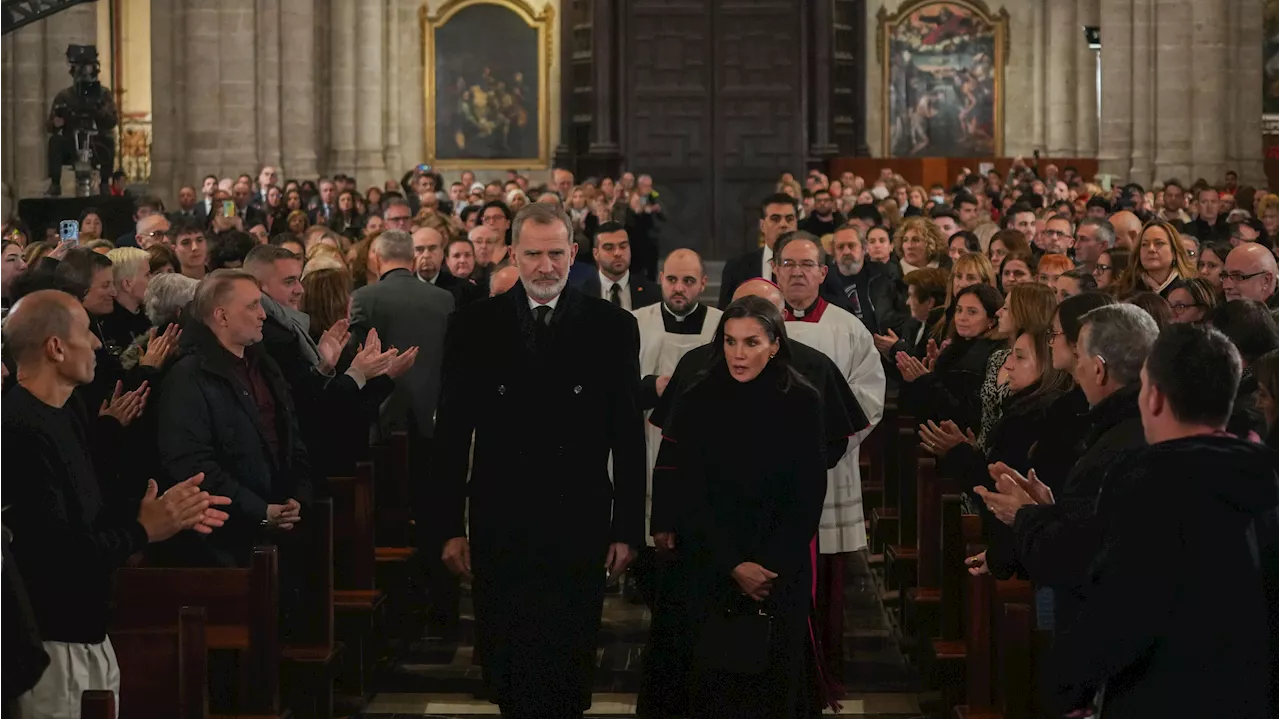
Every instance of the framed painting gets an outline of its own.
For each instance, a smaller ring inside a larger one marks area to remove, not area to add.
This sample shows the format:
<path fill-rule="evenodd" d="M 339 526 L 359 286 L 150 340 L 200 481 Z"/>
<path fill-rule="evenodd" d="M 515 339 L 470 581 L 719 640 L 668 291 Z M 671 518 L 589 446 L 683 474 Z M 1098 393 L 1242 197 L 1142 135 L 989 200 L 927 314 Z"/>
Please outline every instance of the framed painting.
<path fill-rule="evenodd" d="M 537 13 L 523 0 L 448 0 L 434 12 L 422 8 L 426 144 L 428 162 L 444 169 L 498 169 L 549 165 L 549 79 L 553 37 L 551 4 Z"/>
<path fill-rule="evenodd" d="M 883 70 L 882 141 L 886 157 L 998 157 L 1003 155 L 1003 74 L 1008 36 L 1008 14 L 1004 9 L 992 14 L 980 0 L 908 0 L 892 15 L 882 8 L 878 14 L 877 48 Z"/>

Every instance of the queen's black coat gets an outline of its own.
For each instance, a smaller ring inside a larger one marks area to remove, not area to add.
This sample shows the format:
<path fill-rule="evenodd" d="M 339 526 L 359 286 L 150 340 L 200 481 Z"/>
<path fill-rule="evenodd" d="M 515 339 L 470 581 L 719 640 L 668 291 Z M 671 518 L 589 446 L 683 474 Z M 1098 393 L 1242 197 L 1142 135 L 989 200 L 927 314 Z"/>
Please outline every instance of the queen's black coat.
<path fill-rule="evenodd" d="M 451 318 L 445 341 L 442 384 L 436 430 L 436 456 L 428 491 L 431 528 L 441 540 L 468 535 L 463 513 L 468 499 L 477 647 L 484 658 L 485 678 L 493 699 L 507 712 L 538 711 L 557 716 L 576 714 L 590 706 L 597 633 L 603 602 L 606 551 L 610 542 L 644 545 L 645 455 L 642 415 L 637 404 L 639 380 L 639 332 L 633 316 L 609 303 L 567 288 L 560 296 L 548 326 L 537 326 L 522 283 L 502 295 L 459 308 Z M 468 484 L 468 453 L 474 432 L 474 447 Z"/>

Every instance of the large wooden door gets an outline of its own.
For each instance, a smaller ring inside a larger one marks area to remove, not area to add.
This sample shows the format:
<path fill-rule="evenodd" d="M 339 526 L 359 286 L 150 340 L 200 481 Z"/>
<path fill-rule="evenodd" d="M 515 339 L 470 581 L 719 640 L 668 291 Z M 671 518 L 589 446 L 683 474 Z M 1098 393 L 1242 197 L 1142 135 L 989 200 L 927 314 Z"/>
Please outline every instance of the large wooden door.
<path fill-rule="evenodd" d="M 663 232 L 664 252 L 684 245 L 698 250 L 707 258 L 727 258 L 755 245 L 759 201 L 771 191 L 780 171 L 803 169 L 806 126 L 801 4 L 790 0 L 627 0 L 624 22 L 626 45 L 622 54 L 624 154 L 628 170 L 652 175 L 669 220 Z"/>

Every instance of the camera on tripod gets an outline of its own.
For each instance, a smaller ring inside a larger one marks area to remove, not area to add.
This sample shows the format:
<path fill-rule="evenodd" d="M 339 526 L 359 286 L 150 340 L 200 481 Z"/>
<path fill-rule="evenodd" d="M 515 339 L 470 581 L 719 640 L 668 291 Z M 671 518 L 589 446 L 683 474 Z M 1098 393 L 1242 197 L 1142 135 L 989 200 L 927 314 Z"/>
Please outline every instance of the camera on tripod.
<path fill-rule="evenodd" d="M 88 103 L 94 103 L 101 97 L 102 86 L 99 80 L 100 64 L 96 47 L 92 45 L 69 45 L 66 54 L 68 62 L 71 66 L 71 72 L 76 93 L 80 98 Z"/>

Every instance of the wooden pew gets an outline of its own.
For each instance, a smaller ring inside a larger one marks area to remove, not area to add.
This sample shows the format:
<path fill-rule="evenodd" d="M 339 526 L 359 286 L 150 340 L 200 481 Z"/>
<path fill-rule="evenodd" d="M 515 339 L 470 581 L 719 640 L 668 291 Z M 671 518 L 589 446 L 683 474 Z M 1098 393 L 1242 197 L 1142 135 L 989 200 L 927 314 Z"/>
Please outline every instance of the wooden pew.
<path fill-rule="evenodd" d="M 932 477 L 936 467 L 933 457 L 918 457 L 918 439 L 907 438 L 900 427 L 898 449 L 899 482 L 897 523 L 898 539 L 885 548 L 885 564 L 884 577 L 886 592 L 882 599 L 887 602 L 900 603 L 903 590 L 912 584 L 917 560 L 917 524 L 919 512 L 917 497 L 921 475 Z"/>
<path fill-rule="evenodd" d="M 275 716 L 280 712 L 280 664 L 278 554 L 276 547 L 265 546 L 254 549 L 250 568 L 167 568 L 130 567 L 116 571 L 113 601 L 113 620 L 109 633 L 168 628 L 184 606 L 206 607 L 205 643 L 209 650 L 233 650 L 242 657 L 235 705 L 238 713 Z"/>
<path fill-rule="evenodd" d="M 946 706 L 950 707 L 960 703 L 965 687 L 967 663 L 966 605 L 965 598 L 967 570 L 964 564 L 968 547 L 980 541 L 983 534 L 979 515 L 962 514 L 962 500 L 960 494 L 947 494 L 942 497 L 941 508 L 938 586 L 931 609 L 935 623 L 927 628 L 922 628 L 924 636 L 929 638 L 923 646 L 925 661 L 921 663 L 929 668 L 930 685 L 939 690 Z"/>
<path fill-rule="evenodd" d="M 295 530 L 304 532 L 294 543 L 290 542 L 284 561 L 295 562 L 287 570 L 298 584 L 298 596 L 290 598 L 289 610 L 294 616 L 290 628 L 290 635 L 281 651 L 283 676 L 289 705 L 300 718 L 314 717 L 328 719 L 334 715 L 334 686 L 343 646 L 335 640 L 334 606 L 333 500 L 327 498 L 313 502 L 312 508 Z"/>
<path fill-rule="evenodd" d="M 110 636 L 120 669 L 120 705 L 128 717 L 173 717 L 177 719 L 204 719 L 208 714 L 208 662 L 206 640 L 206 607 L 183 606 L 167 627 L 113 630 Z"/>
<path fill-rule="evenodd" d="M 338 635 L 347 649 L 341 689 L 346 693 L 365 698 L 368 693 L 367 679 L 378 654 L 378 637 L 386 596 L 376 585 L 375 511 L 374 472 L 372 463 L 358 463 L 354 477 L 328 477 L 334 509 L 334 609 Z"/>
<path fill-rule="evenodd" d="M 116 709 L 115 694 L 108 690 L 87 690 L 81 693 L 81 719 L 116 719 Z"/>
<path fill-rule="evenodd" d="M 881 483 L 880 500 L 876 505 L 863 505 L 870 507 L 868 518 L 869 540 L 869 553 L 874 557 L 882 555 L 890 536 L 896 536 L 899 479 L 897 463 L 897 429 L 899 425 L 898 411 L 895 403 L 887 402 L 880 422 L 864 444 L 866 459 L 872 477 Z"/>

